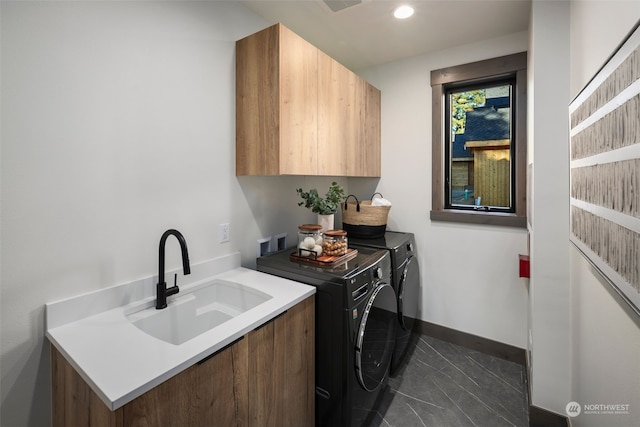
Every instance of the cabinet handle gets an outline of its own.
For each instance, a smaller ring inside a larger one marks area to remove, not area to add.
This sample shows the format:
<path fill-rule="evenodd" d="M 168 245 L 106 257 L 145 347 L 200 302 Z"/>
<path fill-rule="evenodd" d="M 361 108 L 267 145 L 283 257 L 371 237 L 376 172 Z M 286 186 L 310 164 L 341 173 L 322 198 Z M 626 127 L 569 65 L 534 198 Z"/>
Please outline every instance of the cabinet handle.
<path fill-rule="evenodd" d="M 330 392 L 320 387 L 316 387 L 316 395 L 317 395 L 322 398 L 328 400 L 332 397 L 331 396 Z"/>
<path fill-rule="evenodd" d="M 254 329 L 254 331 L 256 331 L 270 323 L 274 321 L 280 317 L 286 314 L 288 310 L 285 310 L 285 311 L 277 315 L 268 321 L 259 326 Z"/>
<path fill-rule="evenodd" d="M 197 361 L 197 365 L 200 365 L 204 363 L 216 355 L 230 347 L 237 343 L 243 339 L 244 339 L 244 336 L 242 336 L 230 343 L 213 353 L 207 356 L 198 362 Z"/>

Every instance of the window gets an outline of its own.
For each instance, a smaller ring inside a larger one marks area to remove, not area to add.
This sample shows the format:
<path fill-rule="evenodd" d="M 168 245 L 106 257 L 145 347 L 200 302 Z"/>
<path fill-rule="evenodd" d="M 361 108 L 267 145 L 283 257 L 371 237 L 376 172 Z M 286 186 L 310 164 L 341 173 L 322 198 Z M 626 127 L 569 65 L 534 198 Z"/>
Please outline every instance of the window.
<path fill-rule="evenodd" d="M 432 137 L 433 187 L 431 220 L 448 221 L 526 227 L 526 71 L 527 53 L 520 53 L 503 57 L 432 71 L 431 80 L 433 99 L 433 133 Z"/>
<path fill-rule="evenodd" d="M 512 182 L 513 163 L 512 122 L 512 89 L 514 85 L 512 81 L 498 81 L 476 86 L 445 88 L 445 134 L 444 138 L 445 168 L 445 209 L 472 209 L 478 211 L 487 211 L 514 212 L 514 198 Z"/>

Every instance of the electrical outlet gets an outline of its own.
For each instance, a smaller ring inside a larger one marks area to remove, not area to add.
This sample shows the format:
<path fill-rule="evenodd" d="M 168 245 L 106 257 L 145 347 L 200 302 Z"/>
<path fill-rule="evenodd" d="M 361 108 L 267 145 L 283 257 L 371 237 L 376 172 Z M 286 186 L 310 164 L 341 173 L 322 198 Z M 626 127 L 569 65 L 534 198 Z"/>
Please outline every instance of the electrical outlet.
<path fill-rule="evenodd" d="M 259 239 L 257 241 L 257 256 L 260 257 L 264 255 L 265 255 L 271 251 L 271 237 L 265 237 L 267 238 Z"/>
<path fill-rule="evenodd" d="M 286 242 L 287 234 L 286 232 L 274 236 L 274 240 L 272 245 L 274 249 L 278 251 L 286 249 Z"/>
<path fill-rule="evenodd" d="M 230 224 L 228 223 L 224 223 L 219 225 L 220 237 L 220 243 L 229 242 L 230 240 Z"/>

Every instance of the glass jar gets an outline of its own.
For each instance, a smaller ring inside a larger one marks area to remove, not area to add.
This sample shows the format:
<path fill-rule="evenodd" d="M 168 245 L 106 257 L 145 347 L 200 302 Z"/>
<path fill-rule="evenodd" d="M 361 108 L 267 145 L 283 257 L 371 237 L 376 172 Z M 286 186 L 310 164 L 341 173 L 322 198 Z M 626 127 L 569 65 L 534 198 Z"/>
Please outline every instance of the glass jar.
<path fill-rule="evenodd" d="M 298 237 L 298 252 L 299 256 L 316 258 L 322 254 L 322 250 L 323 238 L 320 225 L 316 224 L 304 224 L 299 226 Z"/>
<path fill-rule="evenodd" d="M 347 254 L 348 245 L 347 236 L 347 232 L 343 230 L 329 230 L 324 232 L 322 250 L 323 248 L 323 254 L 329 256 L 339 256 Z"/>

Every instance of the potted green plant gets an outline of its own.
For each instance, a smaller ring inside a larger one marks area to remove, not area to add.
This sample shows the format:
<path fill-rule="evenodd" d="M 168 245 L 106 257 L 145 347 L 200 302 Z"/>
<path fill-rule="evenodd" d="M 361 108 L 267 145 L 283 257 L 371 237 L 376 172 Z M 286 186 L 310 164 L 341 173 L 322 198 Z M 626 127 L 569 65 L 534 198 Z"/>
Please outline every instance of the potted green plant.
<path fill-rule="evenodd" d="M 325 231 L 329 229 L 333 229 L 334 216 L 338 209 L 341 202 L 345 200 L 346 196 L 343 187 L 333 181 L 323 199 L 319 194 L 316 188 L 312 189 L 306 192 L 299 188 L 296 191 L 304 201 L 299 202 L 297 206 L 303 206 L 309 209 L 314 213 L 318 214 L 318 224 L 322 225 L 322 230 Z"/>

